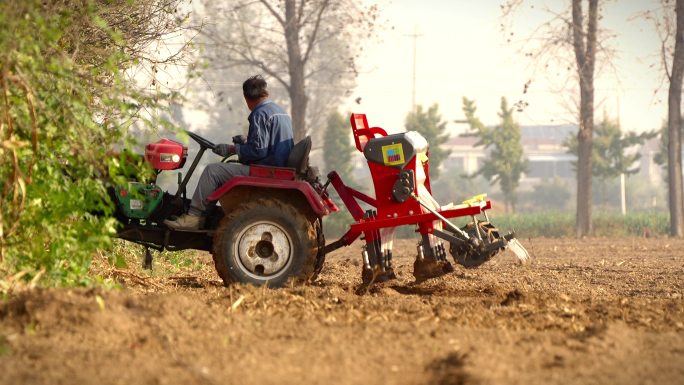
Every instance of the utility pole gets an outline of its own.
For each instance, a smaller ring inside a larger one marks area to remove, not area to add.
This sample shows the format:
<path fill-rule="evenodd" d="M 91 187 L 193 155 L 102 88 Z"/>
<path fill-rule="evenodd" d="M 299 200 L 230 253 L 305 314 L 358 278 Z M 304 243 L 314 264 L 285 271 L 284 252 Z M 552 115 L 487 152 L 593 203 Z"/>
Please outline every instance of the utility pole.
<path fill-rule="evenodd" d="M 620 173 L 620 192 L 621 212 L 624 217 L 627 211 L 626 204 L 626 190 L 625 173 Z M 617 98 L 617 122 L 618 128 L 621 132 L 620 106 L 620 98 L 618 93 Z"/>
<path fill-rule="evenodd" d="M 414 25 L 414 33 L 405 36 L 413 38 L 413 61 L 412 84 L 412 111 L 415 112 L 416 110 L 416 72 L 417 64 L 416 66 L 417 58 L 417 39 L 423 35 L 417 33 L 417 25 Z"/>

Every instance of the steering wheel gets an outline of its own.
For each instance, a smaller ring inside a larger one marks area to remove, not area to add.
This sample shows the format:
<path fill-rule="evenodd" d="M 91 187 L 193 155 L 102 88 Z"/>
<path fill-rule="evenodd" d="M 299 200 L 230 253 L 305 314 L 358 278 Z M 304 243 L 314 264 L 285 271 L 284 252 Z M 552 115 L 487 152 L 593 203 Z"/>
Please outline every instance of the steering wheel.
<path fill-rule="evenodd" d="M 186 133 L 202 147 L 204 147 L 213 150 L 216 146 L 214 143 L 204 138 L 199 135 L 189 131 L 185 130 Z M 231 158 L 236 155 L 234 154 L 223 158 L 221 161 L 223 163 L 239 163 L 239 160 L 236 158 Z"/>
<path fill-rule="evenodd" d="M 194 133 L 187 130 L 184 131 L 202 147 L 205 147 L 210 149 L 213 150 L 216 146 L 214 143 Z"/>

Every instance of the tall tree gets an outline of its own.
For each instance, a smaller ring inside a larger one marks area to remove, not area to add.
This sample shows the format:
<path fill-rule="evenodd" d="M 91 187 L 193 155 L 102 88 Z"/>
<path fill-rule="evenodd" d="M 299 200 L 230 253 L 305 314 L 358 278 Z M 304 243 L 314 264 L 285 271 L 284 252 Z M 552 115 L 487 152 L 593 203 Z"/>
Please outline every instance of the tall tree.
<path fill-rule="evenodd" d="M 669 73 L 668 110 L 668 184 L 670 215 L 670 234 L 681 238 L 684 234 L 684 196 L 682 176 L 682 145 L 681 141 L 682 121 L 681 107 L 682 97 L 682 82 L 684 78 L 684 0 L 677 0 L 675 6 L 676 18 L 675 43 L 671 69 Z"/>
<path fill-rule="evenodd" d="M 585 24 L 581 0 L 572 0 L 572 39 L 579 79 L 580 93 L 580 104 L 578 140 L 577 191 L 576 235 L 579 237 L 591 234 L 592 228 L 592 155 L 594 120 L 594 76 L 597 39 L 598 13 L 598 0 L 588 0 L 589 6 L 586 23 Z"/>
<path fill-rule="evenodd" d="M 450 154 L 450 150 L 447 150 L 441 147 L 449 138 L 449 134 L 445 133 L 446 125 L 439 113 L 439 108 L 436 103 L 424 111 L 422 105 L 418 105 L 415 110 L 407 115 L 405 122 L 405 127 L 407 131 L 415 131 L 424 136 L 428 143 L 429 147 L 429 170 L 431 179 L 436 180 L 440 174 L 440 167 L 442 163 Z"/>
<path fill-rule="evenodd" d="M 639 152 L 629 152 L 629 149 L 642 144 L 647 140 L 656 136 L 657 132 L 648 132 L 640 133 L 630 132 L 626 133 L 622 132 L 618 123 L 604 116 L 602 120 L 595 128 L 594 132 L 592 156 L 592 175 L 601 181 L 601 189 L 605 192 L 605 185 L 607 181 L 614 179 L 623 174 L 634 174 L 638 172 L 640 168 L 634 164 L 642 157 Z M 578 149 L 578 142 L 576 136 L 572 136 L 564 143 L 568 148 L 568 152 L 577 155 Z M 605 200 L 603 191 L 601 197 Z"/>
<path fill-rule="evenodd" d="M 674 12 L 672 12 L 673 2 L 668 0 L 661 0 L 661 5 L 658 9 L 644 11 L 643 16 L 647 19 L 652 20 L 662 43 L 659 48 L 662 69 L 669 84 L 668 95 L 668 113 L 666 125 L 661 136 L 661 143 L 665 144 L 668 151 L 655 161 L 667 167 L 670 220 L 670 235 L 680 237 L 684 236 L 684 189 L 682 175 L 682 124 L 681 105 L 682 83 L 684 76 L 684 1 L 678 0 L 674 1 Z"/>
<path fill-rule="evenodd" d="M 542 24 L 530 39 L 536 45 L 525 54 L 546 68 L 551 65 L 557 68 L 572 68 L 578 80 L 579 92 L 578 112 L 579 128 L 577 136 L 578 142 L 577 189 L 576 233 L 578 237 L 590 234 L 592 230 L 592 212 L 591 199 L 592 193 L 591 162 L 594 115 L 594 79 L 598 45 L 599 0 L 587 0 L 588 10 L 583 10 L 583 0 L 572 0 L 568 10 L 551 12 L 551 20 Z M 509 0 L 502 7 L 505 16 L 509 15 L 525 1 L 521 0 Z M 601 43 L 600 47 L 604 53 L 608 53 L 608 45 Z M 565 61 L 568 53 L 572 53 L 572 63 Z"/>
<path fill-rule="evenodd" d="M 516 196 L 515 191 L 519 185 L 520 178 L 527 168 L 527 160 L 524 156 L 519 125 L 513 118 L 513 108 L 509 107 L 506 97 L 502 97 L 499 116 L 501 120 L 501 124 L 495 127 L 486 127 L 476 115 L 476 109 L 475 102 L 463 97 L 463 109 L 468 123 L 472 132 L 466 133 L 465 136 L 473 136 L 479 139 L 474 146 L 484 146 L 485 150 L 490 149 L 490 154 L 484 162 L 481 168 L 473 176 L 481 175 L 487 179 L 493 184 L 498 183 L 504 196 L 505 210 L 515 212 Z"/>
<path fill-rule="evenodd" d="M 204 29 L 206 36 L 214 45 L 210 51 L 210 57 L 215 65 L 228 67 L 241 66 L 253 67 L 273 78 L 285 88 L 289 97 L 296 141 L 307 135 L 307 111 L 310 100 L 308 87 L 319 87 L 338 88 L 338 94 L 344 94 L 355 74 L 354 62 L 360 51 L 359 37 L 371 35 L 376 15 L 376 6 L 364 7 L 359 0 L 332 1 L 328 0 L 262 0 L 252 1 L 234 0 L 228 4 L 207 2 L 204 7 L 222 22 Z"/>
<path fill-rule="evenodd" d="M 351 159 L 354 148 L 351 143 L 351 131 L 348 121 L 337 111 L 335 111 L 328 116 L 323 147 L 323 157 L 327 171 L 335 170 L 346 181 L 352 181 L 352 164 Z"/>

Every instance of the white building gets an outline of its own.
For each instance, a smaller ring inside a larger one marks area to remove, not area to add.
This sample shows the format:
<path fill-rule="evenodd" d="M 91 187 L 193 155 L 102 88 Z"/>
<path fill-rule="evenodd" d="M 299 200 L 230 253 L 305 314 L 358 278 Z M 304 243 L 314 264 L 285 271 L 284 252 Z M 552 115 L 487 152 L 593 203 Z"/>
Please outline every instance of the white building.
<path fill-rule="evenodd" d="M 521 126 L 521 140 L 525 156 L 528 160 L 528 170 L 521 179 L 521 187 L 525 188 L 536 184 L 544 180 L 549 180 L 557 178 L 573 180 L 577 177 L 573 163 L 576 159 L 576 155 L 569 153 L 563 143 L 572 135 L 576 134 L 577 126 L 569 124 L 551 126 L 547 125 Z M 467 174 L 473 174 L 480 168 L 487 154 L 483 146 L 475 147 L 478 138 L 457 136 L 450 139 L 444 146 L 451 151 L 448 159 L 444 162 L 443 167 L 450 170 L 455 170 Z M 648 141 L 638 149 L 642 155 L 639 161 L 639 175 L 648 177 L 651 182 L 656 183 L 662 179 L 662 168 L 654 162 L 654 156 L 659 150 L 659 139 L 655 138 Z"/>

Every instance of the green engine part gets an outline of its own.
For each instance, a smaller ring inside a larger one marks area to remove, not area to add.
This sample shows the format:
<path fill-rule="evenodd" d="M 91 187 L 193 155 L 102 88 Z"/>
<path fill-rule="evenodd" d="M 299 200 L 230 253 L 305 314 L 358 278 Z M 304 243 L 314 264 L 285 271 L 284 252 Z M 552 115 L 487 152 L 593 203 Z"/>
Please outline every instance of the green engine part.
<path fill-rule="evenodd" d="M 124 188 L 120 187 L 116 188 L 116 195 L 118 203 L 126 218 L 145 219 L 149 217 L 159 205 L 162 201 L 163 193 L 160 187 L 154 184 L 146 184 L 138 182 L 129 182 L 127 187 Z"/>

